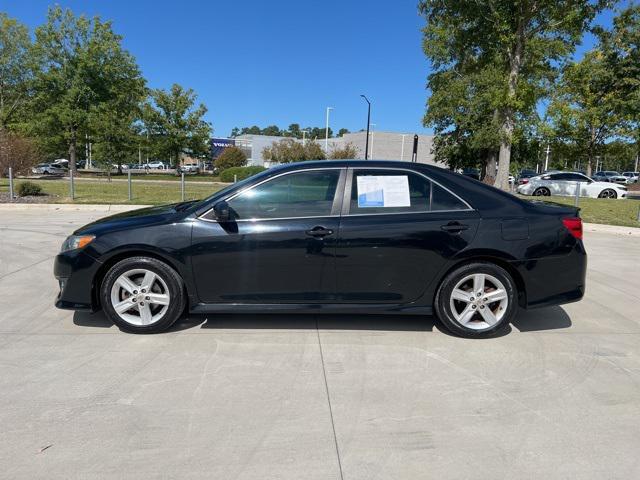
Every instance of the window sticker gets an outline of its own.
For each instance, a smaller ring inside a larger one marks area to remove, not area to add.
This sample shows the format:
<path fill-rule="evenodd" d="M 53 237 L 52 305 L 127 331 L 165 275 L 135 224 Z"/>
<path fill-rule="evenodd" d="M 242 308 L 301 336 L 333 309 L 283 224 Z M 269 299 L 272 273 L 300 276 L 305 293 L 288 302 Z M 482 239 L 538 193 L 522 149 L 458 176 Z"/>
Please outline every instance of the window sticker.
<path fill-rule="evenodd" d="M 408 176 L 403 175 L 397 176 L 357 176 L 357 182 L 358 204 L 358 208 L 377 207 L 410 207 L 410 201 Z"/>

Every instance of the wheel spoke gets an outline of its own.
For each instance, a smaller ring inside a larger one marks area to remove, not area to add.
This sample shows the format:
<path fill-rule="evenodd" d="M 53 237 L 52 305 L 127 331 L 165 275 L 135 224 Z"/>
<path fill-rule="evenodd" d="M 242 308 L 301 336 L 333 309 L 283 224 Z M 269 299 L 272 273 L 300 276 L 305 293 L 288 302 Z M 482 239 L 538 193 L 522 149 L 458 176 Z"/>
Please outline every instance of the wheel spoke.
<path fill-rule="evenodd" d="M 451 294 L 451 297 L 456 300 L 463 301 L 461 302 L 469 303 L 470 299 L 474 296 L 473 292 L 466 292 L 460 289 L 454 289 Z"/>
<path fill-rule="evenodd" d="M 472 318 L 477 310 L 473 309 L 471 304 L 468 304 L 461 314 L 459 314 L 458 319 L 458 320 L 462 325 L 466 325 Z"/>
<path fill-rule="evenodd" d="M 113 307 L 116 312 L 120 314 L 125 312 L 129 310 L 135 306 L 135 303 L 130 299 L 132 298 L 127 298 L 115 305 Z"/>
<path fill-rule="evenodd" d="M 164 305 L 169 305 L 170 301 L 169 295 L 165 294 L 164 294 L 151 293 L 147 295 L 148 299 L 147 299 L 149 303 L 153 304 Z"/>
<path fill-rule="evenodd" d="M 493 291 L 485 294 L 484 297 L 486 300 L 485 299 L 485 303 L 492 303 L 498 301 L 500 301 L 507 298 L 507 294 L 505 290 L 499 289 L 497 289 Z"/>
<path fill-rule="evenodd" d="M 149 306 L 147 302 L 143 305 L 138 305 L 138 308 L 140 315 L 142 325 L 147 325 L 151 323 L 152 321 L 152 314 Z"/>
<path fill-rule="evenodd" d="M 485 283 L 485 275 L 483 274 L 474 274 L 473 279 L 473 289 L 476 294 L 479 293 L 481 294 L 484 293 Z"/>
<path fill-rule="evenodd" d="M 118 278 L 118 279 L 116 283 L 122 288 L 126 290 L 129 294 L 133 294 L 133 292 L 138 290 L 139 287 L 132 282 L 131 280 L 124 275 L 123 275 Z"/>
<path fill-rule="evenodd" d="M 141 284 L 141 288 L 145 289 L 148 292 L 150 292 L 154 282 L 156 278 L 156 274 L 148 270 L 145 274 Z"/>
<path fill-rule="evenodd" d="M 492 311 L 487 307 L 484 308 L 479 310 L 481 315 L 486 323 L 491 326 L 495 325 L 498 321 L 496 317 Z"/>

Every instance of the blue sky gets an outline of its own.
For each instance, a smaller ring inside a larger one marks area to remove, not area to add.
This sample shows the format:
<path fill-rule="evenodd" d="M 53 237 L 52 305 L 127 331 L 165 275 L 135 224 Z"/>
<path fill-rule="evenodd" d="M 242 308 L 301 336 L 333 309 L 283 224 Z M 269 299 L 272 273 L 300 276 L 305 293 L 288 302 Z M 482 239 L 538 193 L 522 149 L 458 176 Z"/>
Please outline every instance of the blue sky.
<path fill-rule="evenodd" d="M 228 136 L 232 127 L 275 124 L 285 129 L 291 122 L 306 126 L 324 126 L 326 106 L 333 106 L 330 123 L 335 132 L 342 126 L 353 131 L 366 127 L 366 104 L 359 94 L 365 93 L 372 102 L 372 121 L 376 130 L 430 133 L 421 123 L 427 94 L 425 87 L 429 65 L 421 50 L 421 28 L 424 20 L 417 14 L 417 0 L 359 0 L 289 1 L 227 0 L 223 1 L 107 0 L 101 1 L 58 1 L 61 6 L 71 8 L 76 14 L 97 15 L 113 21 L 114 30 L 124 36 L 124 46 L 135 56 L 151 88 L 167 88 L 174 82 L 193 88 L 209 109 L 206 119 L 212 123 L 215 136 Z M 2 5 L 0 9 L 33 28 L 45 20 L 47 8 L 55 2 L 36 0 L 23 0 Z M 598 23 L 610 26 L 611 14 L 607 11 L 597 18 Z M 587 37 L 578 55 L 593 43 Z"/>

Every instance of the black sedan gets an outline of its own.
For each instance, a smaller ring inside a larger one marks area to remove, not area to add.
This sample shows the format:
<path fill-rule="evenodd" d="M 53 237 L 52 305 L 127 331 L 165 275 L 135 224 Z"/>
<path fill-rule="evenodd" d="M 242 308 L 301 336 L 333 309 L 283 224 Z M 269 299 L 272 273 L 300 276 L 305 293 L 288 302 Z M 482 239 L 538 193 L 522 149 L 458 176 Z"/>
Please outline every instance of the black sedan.
<path fill-rule="evenodd" d="M 60 308 L 102 310 L 123 330 L 140 333 L 167 330 L 187 309 L 193 313 L 252 313 L 275 312 L 435 314 L 454 333 L 469 336 L 487 336 L 509 323 L 520 309 L 567 303 L 581 299 L 585 288 L 586 255 L 582 240 L 582 224 L 576 208 L 523 200 L 479 182 L 437 167 L 393 161 L 320 161 L 277 166 L 216 193 L 205 200 L 142 209 L 105 218 L 81 228 L 66 239 L 53 267 L 61 288 L 55 305 Z"/>

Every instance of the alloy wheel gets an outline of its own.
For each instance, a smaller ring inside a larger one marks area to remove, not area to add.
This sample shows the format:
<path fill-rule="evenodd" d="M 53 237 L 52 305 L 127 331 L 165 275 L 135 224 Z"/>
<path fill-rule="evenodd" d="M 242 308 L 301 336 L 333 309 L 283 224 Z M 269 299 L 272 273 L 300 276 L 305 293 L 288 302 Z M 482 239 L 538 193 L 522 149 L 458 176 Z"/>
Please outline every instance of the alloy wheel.
<path fill-rule="evenodd" d="M 132 269 L 119 276 L 113 284 L 110 297 L 113 309 L 120 318 L 131 325 L 144 326 L 153 324 L 161 320 L 168 310 L 171 299 L 167 285 L 160 275 L 150 270 L 144 269 Z"/>
<path fill-rule="evenodd" d="M 454 318 L 461 326 L 475 330 L 483 330 L 492 328 L 503 318 L 507 310 L 509 303 L 507 290 L 501 281 L 492 275 L 481 273 L 477 273 L 466 276 L 456 284 L 450 295 L 450 307 Z"/>
<path fill-rule="evenodd" d="M 606 189 L 599 194 L 599 198 L 608 198 L 613 199 L 611 198 L 616 198 L 617 195 L 616 194 L 612 189 Z"/>

